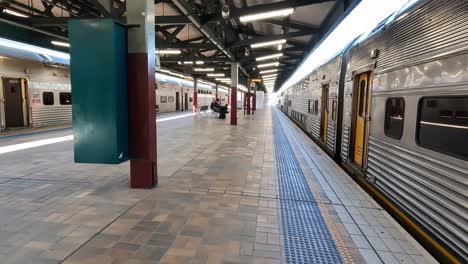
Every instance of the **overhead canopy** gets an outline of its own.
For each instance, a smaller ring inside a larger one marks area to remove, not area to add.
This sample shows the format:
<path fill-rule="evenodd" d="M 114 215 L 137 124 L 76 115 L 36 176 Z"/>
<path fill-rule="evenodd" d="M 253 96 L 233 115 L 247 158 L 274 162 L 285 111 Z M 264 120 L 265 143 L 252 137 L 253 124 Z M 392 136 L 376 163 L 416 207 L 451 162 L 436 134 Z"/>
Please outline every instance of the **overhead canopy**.
<path fill-rule="evenodd" d="M 194 68 L 214 68 L 214 72 L 229 77 L 230 71 L 230 62 L 240 62 L 241 74 L 254 78 L 272 74 L 277 76 L 270 77 L 268 86 L 278 89 L 298 66 L 304 58 L 324 36 L 336 21 L 340 19 L 352 2 L 359 2 L 359 0 L 197 0 L 155 0 L 156 48 L 161 51 L 160 58 L 161 67 L 182 73 L 201 77 L 214 82 L 220 82 L 213 77 L 208 77 L 206 72 L 194 71 Z M 67 41 L 67 21 L 71 18 L 113 17 L 125 23 L 125 0 L 1 0 L 0 5 L 0 22 L 6 23 L 39 32 L 51 41 Z M 164 50 L 169 49 L 177 54 L 164 54 Z M 24 40 L 24 36 L 17 35 L 18 40 Z M 66 51 L 66 46 L 55 47 Z M 11 34 L 3 37 L 13 38 Z M 257 61 L 260 56 L 264 60 Z M 265 43 L 275 44 L 265 46 Z"/>

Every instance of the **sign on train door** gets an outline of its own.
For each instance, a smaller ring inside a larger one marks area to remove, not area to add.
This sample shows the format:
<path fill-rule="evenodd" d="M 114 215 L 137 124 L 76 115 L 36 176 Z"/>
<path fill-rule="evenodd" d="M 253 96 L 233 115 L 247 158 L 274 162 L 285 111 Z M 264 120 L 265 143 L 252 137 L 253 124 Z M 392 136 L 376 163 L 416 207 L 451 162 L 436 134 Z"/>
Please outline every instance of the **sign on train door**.
<path fill-rule="evenodd" d="M 370 116 L 370 86 L 371 72 L 366 72 L 368 73 L 363 73 L 358 76 L 358 80 L 356 92 L 356 108 L 355 118 L 354 157 L 354 162 L 363 168 L 366 158 L 366 148 L 368 137 L 368 131 Z"/>
<path fill-rule="evenodd" d="M 7 127 L 20 127 L 24 126 L 24 116 L 23 107 L 21 79 L 16 79 L 4 78 L 3 81 L 4 94 L 5 102 L 5 122 Z"/>
<path fill-rule="evenodd" d="M 325 84 L 322 88 L 322 109 L 321 114 L 322 118 L 321 123 L 321 135 L 322 141 L 326 143 L 327 137 L 328 116 L 329 111 L 328 107 L 329 91 L 329 84 Z"/>

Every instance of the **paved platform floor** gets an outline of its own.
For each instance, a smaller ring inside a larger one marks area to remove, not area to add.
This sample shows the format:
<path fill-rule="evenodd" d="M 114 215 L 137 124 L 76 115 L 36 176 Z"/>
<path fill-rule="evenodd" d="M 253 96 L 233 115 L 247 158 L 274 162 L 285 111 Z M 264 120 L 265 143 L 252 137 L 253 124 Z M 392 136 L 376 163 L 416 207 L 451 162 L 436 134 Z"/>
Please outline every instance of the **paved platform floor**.
<path fill-rule="evenodd" d="M 72 140 L 35 147 L 10 151 L 0 154 L 0 255 L 1 263 L 191 263 L 435 263 L 434 259 L 286 117 L 276 109 L 266 109 L 251 116 L 239 115 L 238 127 L 229 126 L 229 121 L 180 113 L 158 117 L 158 158 L 160 185 L 154 190 L 129 190 L 129 164 L 105 165 L 73 164 Z M 34 141 L 71 136 L 71 129 L 0 139 L 0 149 Z"/>

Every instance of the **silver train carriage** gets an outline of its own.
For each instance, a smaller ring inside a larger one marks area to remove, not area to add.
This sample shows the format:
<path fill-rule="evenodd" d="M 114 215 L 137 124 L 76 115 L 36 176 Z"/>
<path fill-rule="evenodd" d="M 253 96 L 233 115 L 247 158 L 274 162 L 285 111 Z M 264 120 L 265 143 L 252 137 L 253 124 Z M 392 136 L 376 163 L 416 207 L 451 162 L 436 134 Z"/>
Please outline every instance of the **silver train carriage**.
<path fill-rule="evenodd" d="M 27 127 L 44 127 L 58 125 L 69 125 L 72 121 L 72 107 L 71 88 L 68 68 L 55 67 L 34 61 L 0 56 L 0 131 L 10 128 Z M 171 78 L 166 75 L 157 74 L 157 87 L 156 96 L 158 113 L 188 110 L 193 108 L 193 81 L 188 81 Z M 198 106 L 210 104 L 215 96 L 215 88 L 210 85 L 198 83 Z M 227 90 L 220 87 L 217 92 L 222 104 L 228 104 Z"/>
<path fill-rule="evenodd" d="M 364 179 L 395 205 L 418 226 L 446 248 L 451 255 L 466 263 L 468 259 L 468 52 L 468 1 L 462 0 L 439 1 L 435 0 L 423 0 L 383 22 L 368 36 L 362 36 L 340 54 L 312 72 L 309 76 L 286 90 L 280 97 L 280 108 L 298 125 L 349 172 Z"/>

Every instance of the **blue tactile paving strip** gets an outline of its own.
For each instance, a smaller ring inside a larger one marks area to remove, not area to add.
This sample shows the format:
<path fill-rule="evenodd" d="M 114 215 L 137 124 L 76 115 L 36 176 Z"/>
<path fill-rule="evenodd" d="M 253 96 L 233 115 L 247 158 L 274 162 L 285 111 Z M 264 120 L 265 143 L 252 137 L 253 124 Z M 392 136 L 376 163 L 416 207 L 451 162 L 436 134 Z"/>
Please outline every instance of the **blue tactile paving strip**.
<path fill-rule="evenodd" d="M 288 141 L 278 118 L 274 113 L 274 135 L 276 164 L 279 187 L 279 194 L 281 215 L 284 241 L 284 254 L 286 263 L 343 263 L 343 259 L 328 228 L 303 172 Z"/>

